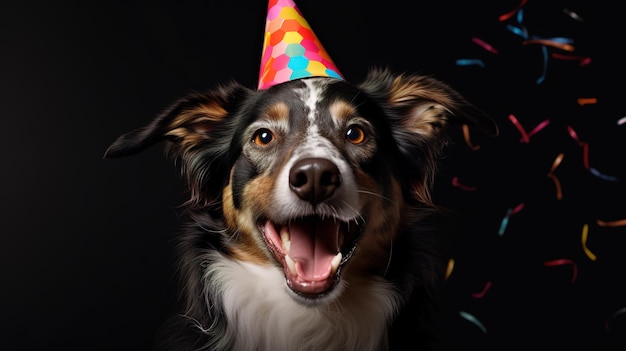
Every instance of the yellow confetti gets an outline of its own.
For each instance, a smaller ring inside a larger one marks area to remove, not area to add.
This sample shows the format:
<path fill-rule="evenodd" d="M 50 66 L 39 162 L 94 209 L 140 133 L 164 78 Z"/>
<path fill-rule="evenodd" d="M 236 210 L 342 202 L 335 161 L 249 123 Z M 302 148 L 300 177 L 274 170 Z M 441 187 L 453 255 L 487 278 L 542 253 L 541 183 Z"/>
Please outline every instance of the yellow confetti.
<path fill-rule="evenodd" d="M 591 252 L 587 246 L 586 241 L 587 243 L 588 233 L 588 224 L 584 224 L 582 232 L 582 246 L 585 253 L 592 261 L 595 261 L 597 257 L 596 256 L 596 255 Z"/>
<path fill-rule="evenodd" d="M 446 281 L 451 275 L 453 270 L 454 270 L 455 260 L 453 259 L 449 259 L 446 271 L 445 277 Z"/>

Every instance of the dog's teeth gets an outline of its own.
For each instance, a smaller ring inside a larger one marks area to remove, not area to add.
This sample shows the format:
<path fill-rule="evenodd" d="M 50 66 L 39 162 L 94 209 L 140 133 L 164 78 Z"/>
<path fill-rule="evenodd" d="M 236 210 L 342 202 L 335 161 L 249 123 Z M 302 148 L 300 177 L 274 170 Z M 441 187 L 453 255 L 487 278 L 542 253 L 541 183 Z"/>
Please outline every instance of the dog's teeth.
<path fill-rule="evenodd" d="M 280 235 L 282 243 L 283 248 L 287 254 L 290 252 L 290 234 L 288 228 L 285 226 L 281 228 Z"/>
<path fill-rule="evenodd" d="M 295 263 L 292 258 L 288 255 L 285 255 L 285 261 L 289 270 L 291 274 L 296 275 L 297 275 L 295 264 Z"/>
<path fill-rule="evenodd" d="M 335 255 L 331 261 L 331 274 L 335 274 L 336 273 L 340 263 L 342 259 L 342 254 L 340 251 L 336 256 Z"/>

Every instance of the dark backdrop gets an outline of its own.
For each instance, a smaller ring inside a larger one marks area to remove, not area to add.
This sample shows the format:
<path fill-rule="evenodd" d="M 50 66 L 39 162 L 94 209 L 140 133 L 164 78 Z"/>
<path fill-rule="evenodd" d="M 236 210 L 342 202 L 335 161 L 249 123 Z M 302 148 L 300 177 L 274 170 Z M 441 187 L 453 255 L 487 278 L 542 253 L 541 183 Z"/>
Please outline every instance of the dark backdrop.
<path fill-rule="evenodd" d="M 435 199 L 459 213 L 458 231 L 450 246 L 454 262 L 445 289 L 445 319 L 451 343 L 461 350 L 510 350 L 519 348 L 565 350 L 626 349 L 625 224 L 625 178 L 626 125 L 619 120 L 625 116 L 622 13 L 614 3 L 528 0 L 520 9 L 518 0 L 484 3 L 468 1 L 360 1 L 300 0 L 298 5 L 348 81 L 360 81 L 371 66 L 388 66 L 394 70 L 431 74 L 449 83 L 496 120 L 502 133 L 494 140 L 475 133 L 458 133 L 436 184 Z M 147 122 L 170 102 L 192 90 L 205 90 L 232 79 L 256 88 L 266 9 L 265 1 L 210 1 L 142 2 L 138 1 L 32 2 L 6 2 L 0 5 L 0 104 L 2 205 L 0 219 L 0 349 L 147 350 L 154 332 L 176 294 L 173 278 L 173 241 L 176 222 L 175 207 L 183 201 L 182 188 L 172 164 L 165 160 L 160 145 L 134 157 L 111 161 L 101 159 L 105 148 L 120 134 Z M 569 50 L 552 44 L 561 40 L 573 46 Z"/>

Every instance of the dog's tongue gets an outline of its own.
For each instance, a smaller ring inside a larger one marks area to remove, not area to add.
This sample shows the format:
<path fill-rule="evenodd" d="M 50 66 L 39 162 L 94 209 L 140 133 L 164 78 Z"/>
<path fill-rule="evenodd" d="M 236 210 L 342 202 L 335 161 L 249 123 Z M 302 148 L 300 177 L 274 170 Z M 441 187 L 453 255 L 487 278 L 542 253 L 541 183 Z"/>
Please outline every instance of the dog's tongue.
<path fill-rule="evenodd" d="M 326 279 L 329 275 L 331 271 L 331 262 L 333 258 L 338 252 L 338 235 L 339 225 L 332 219 L 307 218 L 303 220 L 292 222 L 289 226 L 291 245 L 289 255 L 296 263 L 296 270 L 299 276 L 308 281 L 320 281 Z"/>

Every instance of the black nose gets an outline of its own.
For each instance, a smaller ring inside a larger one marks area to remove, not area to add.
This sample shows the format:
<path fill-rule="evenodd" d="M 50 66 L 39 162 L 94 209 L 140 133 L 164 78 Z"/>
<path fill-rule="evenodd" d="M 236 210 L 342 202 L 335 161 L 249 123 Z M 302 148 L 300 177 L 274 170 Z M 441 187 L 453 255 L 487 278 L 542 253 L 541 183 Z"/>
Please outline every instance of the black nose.
<path fill-rule="evenodd" d="M 302 199 L 315 205 L 330 197 L 334 192 L 341 182 L 339 171 L 336 165 L 332 162 L 326 159 L 320 158 L 308 158 L 297 161 L 292 167 L 289 176 L 290 189 Z"/>

